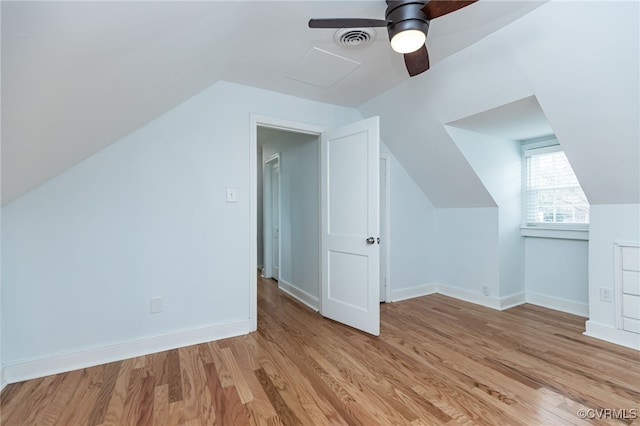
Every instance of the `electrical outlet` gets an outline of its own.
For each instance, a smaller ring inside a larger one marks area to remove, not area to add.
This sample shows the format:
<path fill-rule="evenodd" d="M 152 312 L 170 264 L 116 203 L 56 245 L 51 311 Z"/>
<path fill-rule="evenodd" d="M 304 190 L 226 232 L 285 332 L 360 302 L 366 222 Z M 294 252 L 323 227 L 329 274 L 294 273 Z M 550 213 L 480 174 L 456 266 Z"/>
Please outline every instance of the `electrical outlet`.
<path fill-rule="evenodd" d="M 154 297 L 150 299 L 150 314 L 162 313 L 163 309 L 163 298 L 161 297 Z"/>
<path fill-rule="evenodd" d="M 608 288 L 603 288 L 605 287 L 601 288 L 600 289 L 600 300 L 603 301 L 607 302 L 611 302 L 611 290 Z"/>
<path fill-rule="evenodd" d="M 482 292 L 483 296 L 489 296 L 490 294 L 489 287 L 485 285 L 486 286 L 482 286 Z"/>

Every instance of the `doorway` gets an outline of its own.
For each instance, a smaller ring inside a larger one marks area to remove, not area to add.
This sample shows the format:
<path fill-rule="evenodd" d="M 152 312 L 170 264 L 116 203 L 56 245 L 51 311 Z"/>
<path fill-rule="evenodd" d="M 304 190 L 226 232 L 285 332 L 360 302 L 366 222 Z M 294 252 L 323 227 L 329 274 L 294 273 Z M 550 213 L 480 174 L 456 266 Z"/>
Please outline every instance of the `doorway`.
<path fill-rule="evenodd" d="M 254 269 L 257 265 L 257 226 L 257 154 L 258 148 L 257 137 L 259 130 L 268 129 L 310 136 L 317 141 L 317 169 L 320 176 L 314 189 L 321 207 L 306 210 L 322 216 L 317 234 L 315 247 L 316 259 L 322 266 L 315 275 L 317 285 L 313 289 L 313 293 L 320 296 L 313 307 L 325 316 L 375 335 L 379 335 L 379 245 L 376 241 L 379 237 L 379 117 L 373 117 L 328 131 L 318 126 L 251 115 L 251 176 L 250 197 L 252 205 L 250 210 L 252 249 L 249 257 Z M 280 183 L 279 192 L 281 222 L 276 233 L 272 225 L 270 238 L 264 237 L 268 243 L 278 237 L 280 248 L 276 265 L 280 288 L 287 291 L 284 285 L 286 276 L 291 276 L 285 264 L 297 264 L 288 260 L 287 256 L 300 251 L 285 252 L 285 244 L 294 233 L 285 234 L 285 227 L 290 225 L 287 215 L 287 202 L 283 200 L 287 193 L 283 187 L 286 180 L 285 173 L 297 161 L 290 162 L 282 155 L 278 161 L 277 174 Z M 254 271 L 250 279 L 250 317 L 253 327 L 257 329 L 257 276 Z M 264 266 L 274 272 L 273 263 L 275 256 L 273 248 L 271 259 L 264 259 Z M 274 181 L 273 166 L 263 178 Z M 269 195 L 264 194 L 265 200 L 273 199 L 273 189 Z M 293 295 L 305 303 L 298 293 Z M 264 210 L 273 214 L 273 207 Z M 332 225 L 327 227 L 328 216 Z M 261 155 L 267 158 L 268 152 Z"/>
<path fill-rule="evenodd" d="M 262 148 L 259 152 L 262 168 L 258 169 L 260 189 L 261 193 L 257 200 L 262 204 L 259 209 L 258 241 L 259 261 L 261 267 L 261 275 L 265 278 L 272 278 L 278 281 L 279 277 L 281 253 L 280 238 L 281 217 L 280 178 L 280 159 L 281 155 L 278 151 L 262 161 Z M 391 301 L 389 279 L 390 264 L 389 209 L 388 198 L 390 182 L 390 156 L 386 153 L 380 153 L 380 303 Z M 284 282 L 285 291 L 292 292 L 287 283 Z M 317 304 L 312 303 L 311 308 L 318 310 Z M 302 301 L 309 305 L 308 300 Z M 258 143 L 263 144 L 264 140 Z"/>
<path fill-rule="evenodd" d="M 286 129 L 276 128 L 259 125 L 257 133 L 258 176 L 263 178 L 258 188 L 258 201 L 263 212 L 258 217 L 258 265 L 262 264 L 262 277 L 276 279 L 279 289 L 289 294 L 316 311 L 319 311 L 320 265 L 320 248 L 319 141 L 317 135 Z"/>

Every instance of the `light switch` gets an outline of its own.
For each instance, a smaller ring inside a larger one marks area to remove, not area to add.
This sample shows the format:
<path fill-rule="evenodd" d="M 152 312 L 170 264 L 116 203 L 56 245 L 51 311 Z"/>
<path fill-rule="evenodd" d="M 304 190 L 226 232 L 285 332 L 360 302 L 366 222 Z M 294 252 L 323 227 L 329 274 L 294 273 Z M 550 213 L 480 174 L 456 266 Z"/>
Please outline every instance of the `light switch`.
<path fill-rule="evenodd" d="M 226 187 L 226 202 L 238 202 L 238 188 L 236 187 Z"/>

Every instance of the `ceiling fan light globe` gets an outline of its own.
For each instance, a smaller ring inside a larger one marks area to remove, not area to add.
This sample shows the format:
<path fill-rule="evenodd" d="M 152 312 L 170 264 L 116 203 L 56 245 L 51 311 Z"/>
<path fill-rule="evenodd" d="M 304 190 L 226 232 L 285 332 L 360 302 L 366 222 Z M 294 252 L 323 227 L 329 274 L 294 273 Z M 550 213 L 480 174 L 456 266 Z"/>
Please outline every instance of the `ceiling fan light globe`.
<path fill-rule="evenodd" d="M 426 39 L 426 35 L 423 31 L 412 29 L 408 30 L 402 31 L 392 36 L 391 43 L 392 49 L 397 52 L 403 54 L 415 52 L 425 44 Z"/>

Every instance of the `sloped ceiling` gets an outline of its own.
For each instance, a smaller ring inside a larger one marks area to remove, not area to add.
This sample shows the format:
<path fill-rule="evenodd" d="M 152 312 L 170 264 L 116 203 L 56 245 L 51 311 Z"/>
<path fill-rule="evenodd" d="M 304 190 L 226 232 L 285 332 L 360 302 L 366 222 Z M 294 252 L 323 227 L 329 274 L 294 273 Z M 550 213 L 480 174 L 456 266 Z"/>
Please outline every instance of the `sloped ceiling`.
<path fill-rule="evenodd" d="M 448 123 L 448 125 L 501 138 L 518 141 L 523 141 L 553 135 L 553 130 L 534 95 L 490 110 L 482 112 Z"/>
<path fill-rule="evenodd" d="M 333 30 L 311 30 L 306 27 L 309 17 L 382 17 L 385 9 L 384 1 L 210 1 L 188 2 L 155 1 L 89 2 L 2 2 L 2 203 L 6 203 L 138 128 L 219 80 L 226 80 L 329 103 L 356 107 L 408 79 L 401 57 L 391 51 L 384 30 L 378 30 L 376 42 L 364 49 L 349 49 L 333 44 Z M 497 2 L 483 0 L 459 11 L 433 21 L 428 38 L 432 66 L 534 9 L 540 2 L 503 1 Z M 362 63 L 357 69 L 332 87 L 322 88 L 286 78 L 286 74 L 314 46 Z"/>
<path fill-rule="evenodd" d="M 639 67 L 640 37 L 637 2 L 549 2 L 513 23 L 435 65 L 428 73 L 407 81 L 364 104 L 360 109 L 365 115 L 381 115 L 381 137 L 414 178 L 436 207 L 470 207 L 495 205 L 443 127 L 450 123 L 471 123 L 485 111 L 498 110 L 501 116 L 517 116 L 517 108 L 534 96 L 549 124 L 565 151 L 591 204 L 640 203 L 640 135 L 639 128 L 640 106 Z M 481 124 L 486 131 L 492 125 L 488 121 Z"/>
<path fill-rule="evenodd" d="M 567 154 L 591 204 L 640 203 L 639 60 L 639 2 L 497 2 L 482 0 L 432 23 L 428 41 L 433 66 L 427 73 L 408 79 L 400 58 L 390 50 L 384 33 L 378 32 L 377 41 L 367 48 L 350 50 L 333 44 L 331 30 L 310 30 L 305 26 L 309 17 L 361 16 L 378 18 L 385 11 L 383 1 L 205 2 L 2 2 L 2 195 L 3 205 L 122 137 L 221 79 L 315 100 L 358 108 L 365 115 L 381 115 L 382 138 L 436 207 L 472 207 L 496 205 L 443 126 L 457 121 L 468 123 L 491 109 L 513 114 L 508 106 L 533 96 Z M 362 63 L 356 70 L 330 88 L 322 88 L 286 78 L 286 73 L 314 46 Z"/>

